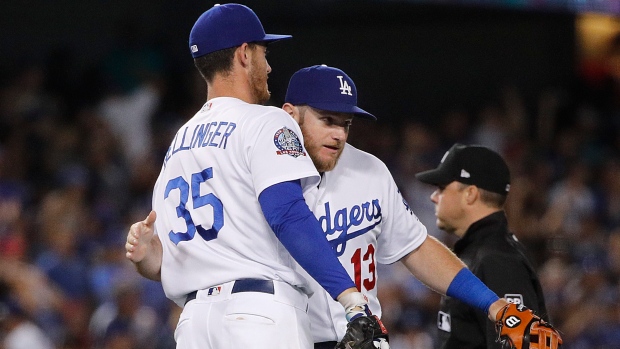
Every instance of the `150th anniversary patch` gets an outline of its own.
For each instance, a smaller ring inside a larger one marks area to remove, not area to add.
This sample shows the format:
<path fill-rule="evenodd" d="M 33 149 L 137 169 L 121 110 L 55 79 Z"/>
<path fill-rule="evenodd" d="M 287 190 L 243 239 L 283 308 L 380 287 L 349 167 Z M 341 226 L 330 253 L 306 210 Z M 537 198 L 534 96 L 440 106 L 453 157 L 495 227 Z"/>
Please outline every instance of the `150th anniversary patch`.
<path fill-rule="evenodd" d="M 291 130 L 286 127 L 283 127 L 277 131 L 274 135 L 274 144 L 279 149 L 275 152 L 279 155 L 289 155 L 295 157 L 306 156 L 302 145 L 299 138 L 294 131 Z"/>

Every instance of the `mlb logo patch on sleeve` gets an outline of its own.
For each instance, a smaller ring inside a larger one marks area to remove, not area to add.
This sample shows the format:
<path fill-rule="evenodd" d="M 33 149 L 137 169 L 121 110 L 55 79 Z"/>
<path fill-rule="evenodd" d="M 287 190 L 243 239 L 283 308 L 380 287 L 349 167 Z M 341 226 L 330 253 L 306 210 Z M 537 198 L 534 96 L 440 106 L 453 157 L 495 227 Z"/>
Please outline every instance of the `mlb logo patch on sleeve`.
<path fill-rule="evenodd" d="M 505 294 L 504 297 L 507 301 L 507 302 L 518 305 L 523 305 L 523 298 L 521 294 Z"/>
<path fill-rule="evenodd" d="M 274 135 L 274 143 L 277 148 L 276 154 L 281 155 L 288 155 L 292 156 L 296 158 L 300 156 L 306 156 L 303 147 L 299 138 L 294 131 L 291 130 L 286 127 L 283 127 L 277 131 Z"/>

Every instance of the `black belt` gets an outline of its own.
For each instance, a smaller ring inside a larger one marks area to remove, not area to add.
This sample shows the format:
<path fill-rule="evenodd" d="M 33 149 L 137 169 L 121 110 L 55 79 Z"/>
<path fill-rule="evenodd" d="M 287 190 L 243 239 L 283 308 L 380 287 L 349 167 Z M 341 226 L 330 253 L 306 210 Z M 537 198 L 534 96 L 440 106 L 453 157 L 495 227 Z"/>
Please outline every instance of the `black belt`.
<path fill-rule="evenodd" d="M 257 292 L 270 294 L 274 294 L 274 285 L 273 280 L 253 279 L 241 279 L 235 281 L 232 289 L 231 293 L 252 292 Z M 185 302 L 186 305 L 190 301 L 195 299 L 198 291 L 193 291 L 187 295 Z"/>
<path fill-rule="evenodd" d="M 336 341 L 330 341 L 326 342 L 314 343 L 314 349 L 333 349 L 336 347 L 337 343 Z"/>

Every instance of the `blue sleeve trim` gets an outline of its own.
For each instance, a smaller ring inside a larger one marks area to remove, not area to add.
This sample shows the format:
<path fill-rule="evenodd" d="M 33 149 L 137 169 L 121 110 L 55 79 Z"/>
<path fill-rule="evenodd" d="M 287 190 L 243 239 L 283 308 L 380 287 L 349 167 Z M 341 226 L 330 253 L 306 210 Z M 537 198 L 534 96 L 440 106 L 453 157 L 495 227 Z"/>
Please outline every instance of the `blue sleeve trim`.
<path fill-rule="evenodd" d="M 467 268 L 462 268 L 457 274 L 452 281 L 447 290 L 447 295 L 460 300 L 469 305 L 477 308 L 483 310 L 486 314 L 493 303 L 500 298 L 491 290 Z"/>
<path fill-rule="evenodd" d="M 304 201 L 302 188 L 299 179 L 275 184 L 263 190 L 259 196 L 259 201 L 265 218 L 277 237 L 293 257 L 334 299 L 345 290 L 355 286 L 348 274 L 335 255 L 322 230 L 317 220 Z"/>

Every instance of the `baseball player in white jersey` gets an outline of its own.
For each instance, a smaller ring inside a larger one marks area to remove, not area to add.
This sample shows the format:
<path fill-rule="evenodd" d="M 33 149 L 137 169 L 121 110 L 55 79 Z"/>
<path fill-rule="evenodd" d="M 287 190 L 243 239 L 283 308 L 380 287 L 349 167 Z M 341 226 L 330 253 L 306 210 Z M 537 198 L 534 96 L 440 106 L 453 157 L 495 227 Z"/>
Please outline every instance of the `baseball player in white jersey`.
<path fill-rule="evenodd" d="M 354 116 L 375 119 L 373 115 L 357 107 L 357 91 L 354 83 L 346 73 L 339 69 L 322 65 L 318 65 L 298 70 L 290 80 L 283 108 L 299 123 L 305 140 L 305 146 L 317 169 L 321 174 L 321 181 L 317 191 L 306 192 L 306 199 L 342 264 L 355 282 L 358 289 L 368 297 L 370 310 L 376 315 L 382 315 L 377 293 L 377 263 L 386 264 L 402 261 L 414 276 L 440 293 L 454 296 L 476 306 L 489 314 L 489 319 L 494 320 L 498 310 L 508 303 L 500 299 L 465 268 L 463 263 L 441 243 L 427 234 L 426 229 L 417 218 L 401 195 L 387 167 L 377 158 L 346 143 L 350 125 Z M 310 299 L 309 311 L 315 348 L 332 348 L 345 334 L 347 323 L 341 306 L 322 290 L 316 282 L 311 282 L 315 293 Z"/>
<path fill-rule="evenodd" d="M 423 243 L 427 236 L 426 229 L 416 218 L 403 200 L 386 166 L 377 158 L 346 143 L 336 167 L 332 170 L 324 173 L 314 202 L 307 201 L 319 221 L 340 261 L 355 282 L 357 287 L 369 299 L 369 306 L 373 314 L 381 317 L 381 310 L 377 294 L 377 264 L 391 264 L 400 260 Z M 309 311 L 314 343 L 331 342 L 325 346 L 333 348 L 334 342 L 345 334 L 347 323 L 340 305 L 332 300 L 317 284 L 313 283 L 315 294 L 310 299 Z"/>
<path fill-rule="evenodd" d="M 149 234 L 134 230 L 127 235 L 126 254 L 143 276 L 162 281 L 166 296 L 184 308 L 175 333 L 178 348 L 300 348 L 307 349 L 312 347 L 307 309 L 308 296 L 312 294 L 307 277 L 297 270 L 298 263 L 342 305 L 347 319 L 368 318 L 367 303 L 333 253 L 316 219 L 304 201 L 303 192 L 316 187 L 320 178 L 307 154 L 299 127 L 282 109 L 258 105 L 268 100 L 267 75 L 271 70 L 265 58 L 267 43 L 291 37 L 265 34 L 261 23 L 252 10 L 243 5 L 227 4 L 215 6 L 201 15 L 190 33 L 189 44 L 196 66 L 208 84 L 207 103 L 176 134 L 165 157 L 161 172 L 153 190 L 153 209 L 160 216 L 156 223 L 154 211 L 147 218 L 144 225 L 155 225 Z"/>

